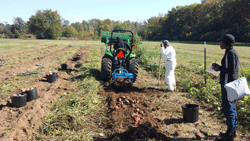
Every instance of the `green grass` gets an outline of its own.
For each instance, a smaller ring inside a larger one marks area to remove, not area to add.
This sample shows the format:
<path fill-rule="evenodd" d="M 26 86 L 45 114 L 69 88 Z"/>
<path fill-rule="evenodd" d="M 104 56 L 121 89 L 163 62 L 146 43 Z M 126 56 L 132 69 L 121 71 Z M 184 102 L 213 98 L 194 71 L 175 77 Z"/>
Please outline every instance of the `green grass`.
<path fill-rule="evenodd" d="M 207 80 L 205 88 L 204 69 L 204 44 L 195 44 L 175 42 L 169 42 L 174 47 L 176 51 L 177 65 L 175 72 L 176 79 L 177 83 L 177 89 L 180 91 L 189 92 L 189 96 L 205 102 L 211 104 L 214 108 L 216 113 L 221 114 L 221 109 L 217 107 L 221 104 L 221 94 L 220 90 L 219 77 L 215 77 L 208 73 L 206 73 Z M 143 68 L 154 76 L 158 77 L 160 54 L 160 42 L 143 42 L 135 51 L 137 55 L 139 61 Z M 246 97 L 246 98 L 238 100 L 237 105 L 238 112 L 239 118 L 239 124 L 244 128 L 250 131 L 250 126 L 246 124 L 250 122 L 250 105 L 250 98 Z M 239 46 L 242 45 L 239 42 L 235 48 L 239 55 L 240 61 L 242 65 L 245 75 L 248 80 L 248 84 L 250 84 L 250 64 L 249 60 L 250 44 L 242 44 L 243 46 Z M 215 43 L 207 43 L 206 48 L 206 67 L 210 66 L 213 62 L 220 63 L 225 51 L 220 49 L 219 45 L 212 45 Z M 165 59 L 161 58 L 161 65 L 162 63 L 161 72 L 161 79 L 164 79 L 164 60 Z M 239 77 L 243 76 L 240 69 L 240 73 Z"/>
<path fill-rule="evenodd" d="M 69 46 L 69 45 L 76 46 L 82 45 L 85 41 L 71 41 L 63 40 L 65 41 L 51 40 L 31 40 L 13 39 L 0 39 L 0 57 L 2 56 L 9 55 L 13 53 L 18 53 L 27 51 L 31 51 L 35 49 L 39 49 L 48 47 L 49 46 L 56 46 L 59 48 Z"/>
<path fill-rule="evenodd" d="M 23 63 L 27 61 L 29 61 L 41 56 L 55 52 L 55 51 L 63 49 L 63 47 L 59 47 L 55 46 L 54 48 L 48 49 L 43 50 L 38 52 L 30 53 L 25 54 L 15 57 L 9 59 L 4 61 L 3 63 L 4 67 L 2 68 L 13 65 L 14 64 Z"/>
<path fill-rule="evenodd" d="M 87 55 L 87 57 L 83 60 L 91 62 L 91 63 L 82 64 L 84 65 L 78 69 L 81 71 L 71 78 L 71 85 L 76 87 L 77 91 L 68 93 L 63 95 L 59 100 L 51 102 L 50 106 L 51 112 L 47 116 L 44 121 L 41 131 L 45 136 L 58 140 L 91 140 L 93 136 L 97 136 L 104 131 L 97 126 L 108 120 L 105 115 L 105 110 L 107 106 L 102 106 L 106 103 L 103 103 L 104 99 L 99 95 L 97 93 L 102 82 L 99 80 L 101 60 L 101 47 L 98 42 L 94 42 L 89 48 Z"/>

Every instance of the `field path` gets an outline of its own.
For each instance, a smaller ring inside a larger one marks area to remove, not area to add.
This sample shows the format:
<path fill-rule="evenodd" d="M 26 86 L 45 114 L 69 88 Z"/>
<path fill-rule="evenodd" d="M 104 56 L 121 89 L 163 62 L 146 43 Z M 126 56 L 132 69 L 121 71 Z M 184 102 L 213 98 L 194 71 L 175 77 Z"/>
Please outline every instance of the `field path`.
<path fill-rule="evenodd" d="M 35 140 L 34 136 L 35 137 L 40 137 L 40 133 L 38 132 L 41 127 L 44 118 L 47 114 L 49 112 L 49 108 L 47 106 L 50 102 L 58 99 L 62 95 L 68 91 L 75 91 L 75 88 L 68 85 L 70 81 L 69 78 L 78 70 L 69 66 L 71 66 L 83 61 L 86 54 L 88 47 L 83 47 L 74 55 L 79 54 L 82 56 L 82 60 L 74 61 L 70 58 L 64 63 L 67 63 L 69 67 L 68 68 L 67 71 L 62 71 L 58 72 L 59 78 L 53 83 L 48 83 L 42 78 L 29 87 L 36 87 L 38 95 L 39 95 L 39 99 L 28 102 L 24 107 L 18 108 L 12 108 L 8 101 L 4 104 L 0 105 L 0 140 L 6 141 L 17 140 L 27 141 L 28 140 Z M 66 48 L 54 54 L 53 56 L 66 50 L 70 48 Z M 57 64 L 52 64 L 58 67 L 54 70 L 56 70 L 62 67 Z"/>

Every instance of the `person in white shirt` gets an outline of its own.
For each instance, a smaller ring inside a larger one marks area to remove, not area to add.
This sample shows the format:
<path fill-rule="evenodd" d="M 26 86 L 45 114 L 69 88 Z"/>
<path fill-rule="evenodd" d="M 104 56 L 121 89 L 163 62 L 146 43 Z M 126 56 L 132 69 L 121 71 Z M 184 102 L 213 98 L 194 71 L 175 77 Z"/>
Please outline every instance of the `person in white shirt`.
<path fill-rule="evenodd" d="M 161 44 L 160 47 L 161 45 L 161 55 L 164 56 L 165 64 L 165 81 L 168 86 L 168 89 L 165 90 L 165 92 L 168 92 L 176 90 L 176 84 L 174 72 L 177 62 L 176 64 L 176 53 L 174 48 L 170 45 L 168 40 L 164 40 Z"/>

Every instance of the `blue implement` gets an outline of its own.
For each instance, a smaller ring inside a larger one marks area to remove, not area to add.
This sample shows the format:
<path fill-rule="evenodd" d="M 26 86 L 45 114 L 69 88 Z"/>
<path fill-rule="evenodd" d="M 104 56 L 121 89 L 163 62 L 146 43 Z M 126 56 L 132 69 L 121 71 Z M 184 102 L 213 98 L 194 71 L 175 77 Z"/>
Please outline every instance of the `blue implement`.
<path fill-rule="evenodd" d="M 133 81 L 132 81 L 134 77 L 133 78 L 133 74 L 128 72 L 126 69 L 120 68 L 119 69 L 115 69 L 113 73 L 112 79 L 113 79 L 115 85 L 117 85 L 117 78 L 128 79 L 130 80 L 131 85 L 133 85 Z"/>

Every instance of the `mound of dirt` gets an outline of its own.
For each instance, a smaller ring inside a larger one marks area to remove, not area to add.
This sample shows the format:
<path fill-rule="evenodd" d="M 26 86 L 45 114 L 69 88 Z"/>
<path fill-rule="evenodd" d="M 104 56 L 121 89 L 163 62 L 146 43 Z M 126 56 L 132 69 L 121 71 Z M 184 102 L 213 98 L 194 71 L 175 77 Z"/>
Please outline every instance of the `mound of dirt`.
<path fill-rule="evenodd" d="M 122 87 L 130 87 L 131 85 L 131 81 L 127 78 L 121 78 L 117 77 L 116 80 L 117 86 Z"/>
<path fill-rule="evenodd" d="M 123 87 L 123 90 L 117 87 L 107 86 L 110 88 L 106 88 L 114 92 L 103 91 L 99 93 L 103 95 L 108 95 L 110 113 L 112 117 L 108 124 L 108 127 L 113 129 L 115 133 L 109 136 L 109 140 L 115 140 L 119 139 L 124 141 L 128 140 L 143 139 L 161 139 L 163 140 L 167 138 L 167 133 L 162 132 L 160 129 L 163 123 L 161 120 L 154 118 L 152 114 L 152 110 L 159 110 L 161 107 L 151 107 L 150 104 L 152 101 L 146 98 L 146 95 L 158 94 L 161 92 L 153 89 L 143 89 L 145 88 L 140 89 L 135 87 Z"/>

